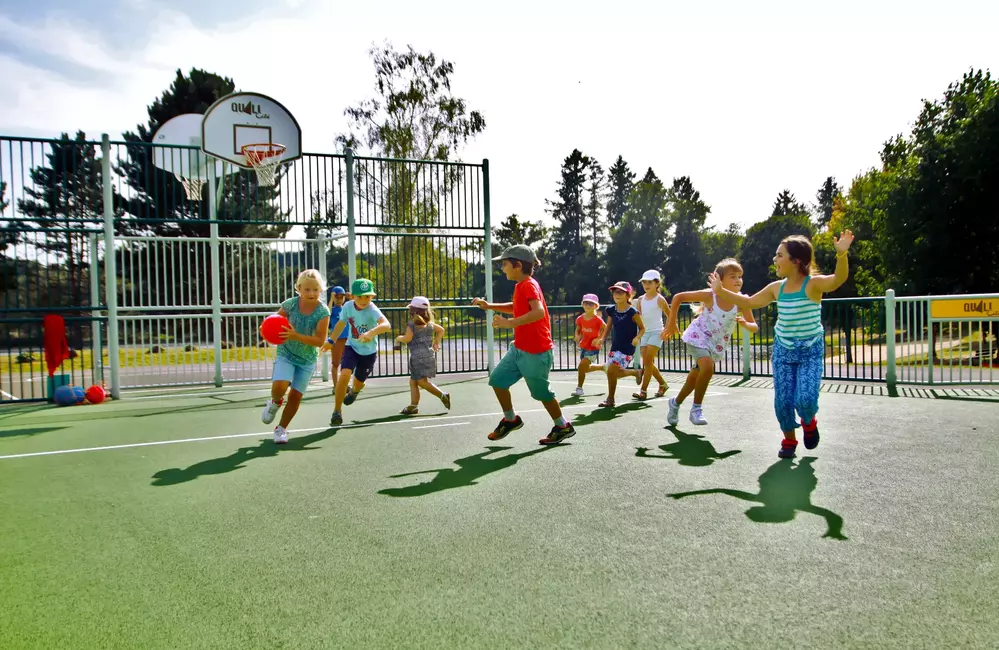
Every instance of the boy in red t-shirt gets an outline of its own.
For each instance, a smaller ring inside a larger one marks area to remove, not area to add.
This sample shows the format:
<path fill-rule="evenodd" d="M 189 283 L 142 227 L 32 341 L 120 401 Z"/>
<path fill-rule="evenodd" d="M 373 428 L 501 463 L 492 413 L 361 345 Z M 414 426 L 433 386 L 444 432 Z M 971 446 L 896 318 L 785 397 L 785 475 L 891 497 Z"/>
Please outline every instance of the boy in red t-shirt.
<path fill-rule="evenodd" d="M 599 299 L 594 293 L 584 294 L 581 303 L 584 313 L 575 320 L 576 329 L 574 338 L 580 350 L 580 359 L 578 369 L 578 385 L 572 395 L 579 397 L 583 396 L 583 386 L 586 374 L 590 372 L 604 370 L 602 365 L 592 365 L 599 357 L 600 347 L 595 340 L 602 338 L 605 322 L 595 313 L 599 306 Z"/>
<path fill-rule="evenodd" d="M 481 308 L 514 315 L 512 319 L 495 314 L 492 325 L 497 329 L 514 328 L 514 342 L 490 375 L 489 383 L 493 388 L 505 416 L 487 437 L 493 441 L 499 440 L 523 426 L 523 420 L 515 413 L 509 388 L 523 377 L 533 398 L 541 402 L 554 421 L 554 425 L 548 436 L 538 441 L 544 445 L 556 444 L 575 434 L 574 428 L 564 417 L 548 378 L 553 362 L 553 347 L 550 318 L 540 285 L 532 276 L 534 268 L 541 265 L 532 249 L 525 245 L 514 245 L 492 260 L 502 263 L 502 269 L 508 279 L 516 282 L 512 303 L 489 303 L 479 297 L 471 303 Z"/>

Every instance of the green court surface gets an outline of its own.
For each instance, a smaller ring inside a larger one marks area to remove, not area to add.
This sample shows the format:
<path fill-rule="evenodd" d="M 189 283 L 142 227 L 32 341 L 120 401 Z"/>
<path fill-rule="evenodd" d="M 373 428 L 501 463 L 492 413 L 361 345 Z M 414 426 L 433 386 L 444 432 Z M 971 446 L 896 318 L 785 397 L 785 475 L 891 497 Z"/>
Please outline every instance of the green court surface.
<path fill-rule="evenodd" d="M 666 399 L 629 404 L 633 383 L 622 382 L 616 410 L 596 407 L 607 386 L 591 374 L 586 398 L 563 400 L 579 433 L 558 447 L 536 445 L 552 423 L 520 384 L 513 393 L 527 426 L 496 444 L 486 439 L 500 412 L 483 376 L 440 378 L 454 396 L 451 413 L 425 394 L 420 416 L 395 416 L 409 401 L 406 383 L 374 378 L 337 431 L 327 428 L 331 407 L 328 385 L 315 384 L 295 421 L 290 444 L 276 448 L 260 418 L 266 386 L 131 394 L 114 403 L 66 408 L 28 406 L 0 409 L 0 648 L 623 648 L 906 648 L 995 647 L 999 641 L 999 399 L 994 391 L 908 391 L 890 398 L 880 386 L 828 385 L 820 400 L 821 445 L 791 461 L 776 458 L 779 439 L 767 382 L 719 378 L 704 403 L 708 426 L 692 426 L 685 407 L 676 430 L 665 427 Z M 559 396 L 568 396 L 575 383 L 569 373 L 556 377 Z M 682 379 L 672 375 L 670 396 Z"/>

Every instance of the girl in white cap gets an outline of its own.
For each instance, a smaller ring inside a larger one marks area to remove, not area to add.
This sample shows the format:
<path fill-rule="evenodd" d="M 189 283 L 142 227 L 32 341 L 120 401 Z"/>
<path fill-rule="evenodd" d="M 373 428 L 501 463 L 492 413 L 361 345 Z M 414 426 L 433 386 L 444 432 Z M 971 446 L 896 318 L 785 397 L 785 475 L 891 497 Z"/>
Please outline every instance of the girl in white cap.
<path fill-rule="evenodd" d="M 435 322 L 429 299 L 423 296 L 415 296 L 408 305 L 411 319 L 408 323 L 405 334 L 396 338 L 398 342 L 408 344 L 410 377 L 411 404 L 402 410 L 401 414 L 417 414 L 420 400 L 420 387 L 441 400 L 447 410 L 451 409 L 450 394 L 442 391 L 429 380 L 436 376 L 436 352 L 439 348 L 445 332 L 444 328 Z"/>
<path fill-rule="evenodd" d="M 635 377 L 641 389 L 633 394 L 633 398 L 643 400 L 648 399 L 647 388 L 654 377 L 660 386 L 654 397 L 663 397 L 669 387 L 657 366 L 657 356 L 663 342 L 661 336 L 663 329 L 663 314 L 670 315 L 670 306 L 661 292 L 661 274 L 652 268 L 643 274 L 641 281 L 645 293 L 632 302 L 641 316 L 646 328 L 640 343 L 641 367 L 644 371 Z"/>

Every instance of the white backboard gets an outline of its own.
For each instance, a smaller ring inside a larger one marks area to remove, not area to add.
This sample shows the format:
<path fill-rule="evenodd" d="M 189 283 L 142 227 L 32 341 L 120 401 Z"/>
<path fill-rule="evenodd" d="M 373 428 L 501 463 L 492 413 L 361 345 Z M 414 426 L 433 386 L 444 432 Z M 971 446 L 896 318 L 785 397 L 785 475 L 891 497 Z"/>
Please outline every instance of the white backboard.
<path fill-rule="evenodd" d="M 196 180 L 207 180 L 211 162 L 215 163 L 216 177 L 220 178 L 223 172 L 222 161 L 206 155 L 202 148 L 202 126 L 203 114 L 180 114 L 162 124 L 152 136 L 154 166 L 169 172 L 180 178 Z M 177 147 L 196 147 L 196 149 L 182 149 Z M 155 145 L 176 145 L 171 147 L 164 147 Z"/>
<path fill-rule="evenodd" d="M 286 148 L 281 157 L 283 161 L 290 161 L 301 157 L 301 130 L 296 120 L 286 108 L 274 99 L 257 93 L 238 92 L 219 99 L 208 109 L 201 123 L 202 139 L 202 150 L 209 155 L 226 160 L 244 168 L 250 168 L 241 151 L 242 147 L 249 144 L 281 144 Z"/>

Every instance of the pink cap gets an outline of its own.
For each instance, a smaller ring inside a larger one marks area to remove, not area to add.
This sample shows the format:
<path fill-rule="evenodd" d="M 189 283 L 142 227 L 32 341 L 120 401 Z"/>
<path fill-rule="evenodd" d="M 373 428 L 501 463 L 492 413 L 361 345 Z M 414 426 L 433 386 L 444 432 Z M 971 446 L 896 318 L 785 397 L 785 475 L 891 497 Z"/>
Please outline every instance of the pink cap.
<path fill-rule="evenodd" d="M 599 299 L 597 295 L 592 293 L 586 293 L 582 298 L 581 302 L 585 303 L 588 302 L 599 305 Z"/>

